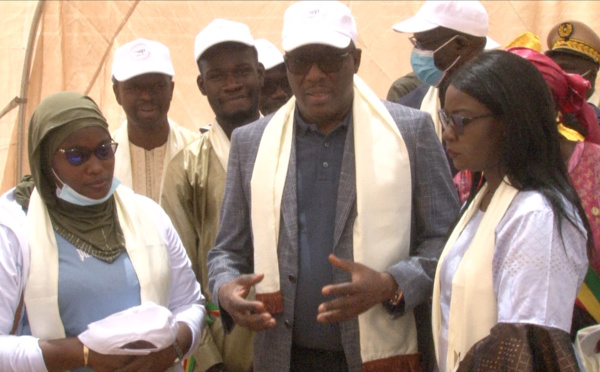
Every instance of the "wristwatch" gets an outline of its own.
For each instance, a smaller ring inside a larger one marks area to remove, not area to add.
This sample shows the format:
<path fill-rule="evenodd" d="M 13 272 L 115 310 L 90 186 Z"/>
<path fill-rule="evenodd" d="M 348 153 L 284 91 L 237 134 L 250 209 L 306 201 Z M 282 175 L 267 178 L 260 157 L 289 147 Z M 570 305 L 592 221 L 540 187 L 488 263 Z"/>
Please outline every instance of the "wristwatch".
<path fill-rule="evenodd" d="M 397 306 L 401 301 L 403 297 L 403 293 L 400 287 L 399 286 L 393 298 L 387 300 L 388 304 L 392 306 Z"/>

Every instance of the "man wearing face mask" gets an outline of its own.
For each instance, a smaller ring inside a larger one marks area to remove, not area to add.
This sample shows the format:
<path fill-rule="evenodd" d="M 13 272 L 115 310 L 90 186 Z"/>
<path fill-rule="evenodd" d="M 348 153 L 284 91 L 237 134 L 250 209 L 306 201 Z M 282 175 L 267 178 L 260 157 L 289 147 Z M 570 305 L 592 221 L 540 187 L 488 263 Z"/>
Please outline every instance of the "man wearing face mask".
<path fill-rule="evenodd" d="M 446 88 L 452 74 L 461 66 L 479 54 L 485 49 L 492 49 L 500 46 L 496 42 L 487 37 L 489 24 L 487 12 L 481 3 L 477 1 L 426 1 L 416 15 L 393 26 L 394 30 L 401 33 L 413 33 L 409 39 L 414 46 L 411 56 L 411 64 L 416 75 L 424 84 L 398 100 L 398 103 L 425 111 L 431 114 L 437 135 L 441 139 L 442 132 L 440 123 L 436 113 L 443 105 Z"/>

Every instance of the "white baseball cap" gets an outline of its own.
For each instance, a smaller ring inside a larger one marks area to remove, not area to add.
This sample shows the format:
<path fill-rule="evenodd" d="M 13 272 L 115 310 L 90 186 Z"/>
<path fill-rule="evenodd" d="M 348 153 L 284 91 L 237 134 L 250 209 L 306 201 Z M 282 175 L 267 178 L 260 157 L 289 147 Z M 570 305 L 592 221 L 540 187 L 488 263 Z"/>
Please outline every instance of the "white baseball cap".
<path fill-rule="evenodd" d="M 162 43 L 141 38 L 125 44 L 118 48 L 115 52 L 112 68 L 112 76 L 118 81 L 124 81 L 139 75 L 150 73 L 158 73 L 170 76 L 174 76 L 174 69 L 171 61 L 169 49 Z"/>
<path fill-rule="evenodd" d="M 280 64 L 284 63 L 283 55 L 275 45 L 266 39 L 256 39 L 255 44 L 258 54 L 258 58 L 259 62 L 263 64 L 266 71 Z"/>
<path fill-rule="evenodd" d="M 248 46 L 254 46 L 254 39 L 250 31 L 249 27 L 245 24 L 233 21 L 218 18 L 209 23 L 197 36 L 196 35 L 194 53 L 196 63 L 201 55 L 212 46 L 226 42 L 235 42 L 247 45 Z"/>
<path fill-rule="evenodd" d="M 431 30 L 438 27 L 445 27 L 462 33 L 479 37 L 486 37 L 487 41 L 485 49 L 491 49 L 498 48 L 499 44 L 487 36 L 489 29 L 489 22 L 488 15 L 483 5 L 478 1 L 435 1 L 427 0 L 424 4 L 414 16 L 394 25 L 393 29 L 398 32 L 405 33 L 417 33 Z"/>
<path fill-rule="evenodd" d="M 335 1 L 301 1 L 292 5 L 285 11 L 282 35 L 282 44 L 284 51 L 288 52 L 302 46 L 313 44 L 321 44 L 330 46 L 341 49 L 347 47 L 351 40 L 356 46 L 357 42 L 357 30 L 356 23 L 349 8 L 342 3 Z"/>

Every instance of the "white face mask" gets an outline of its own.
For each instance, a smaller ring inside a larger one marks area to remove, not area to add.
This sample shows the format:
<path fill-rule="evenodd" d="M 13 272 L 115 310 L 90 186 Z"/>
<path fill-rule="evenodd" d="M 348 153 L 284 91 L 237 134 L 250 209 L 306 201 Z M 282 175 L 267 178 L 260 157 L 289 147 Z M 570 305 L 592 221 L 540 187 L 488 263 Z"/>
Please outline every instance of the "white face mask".
<path fill-rule="evenodd" d="M 79 193 L 72 188 L 67 184 L 61 180 L 52 168 L 53 175 L 63 184 L 63 187 L 59 187 L 57 184 L 56 193 L 57 197 L 60 199 L 75 205 L 84 206 L 88 206 L 97 205 L 102 203 L 109 199 L 113 194 L 117 187 L 119 186 L 120 182 L 117 178 L 113 177 L 111 187 L 107 195 L 102 198 L 98 199 L 93 199 L 85 196 Z"/>

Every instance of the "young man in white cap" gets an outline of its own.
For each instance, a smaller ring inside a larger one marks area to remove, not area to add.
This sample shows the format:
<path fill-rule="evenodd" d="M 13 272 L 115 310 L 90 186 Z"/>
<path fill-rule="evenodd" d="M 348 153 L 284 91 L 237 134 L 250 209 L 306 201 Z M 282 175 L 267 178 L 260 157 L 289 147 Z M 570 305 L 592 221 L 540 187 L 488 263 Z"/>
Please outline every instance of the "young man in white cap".
<path fill-rule="evenodd" d="M 234 131 L 219 232 L 215 245 L 208 257 L 210 291 L 218 302 L 226 330 L 236 325 L 255 330 L 254 371 L 399 371 L 420 369 L 417 333 L 412 309 L 430 299 L 434 272 L 448 226 L 458 213 L 458 202 L 441 145 L 435 134 L 429 116 L 422 112 L 380 100 L 355 74 L 360 66 L 361 52 L 357 47 L 357 28 L 349 7 L 339 2 L 300 1 L 285 11 L 282 38 L 288 77 L 294 97 L 273 115 Z M 256 300 L 246 297 L 252 287 L 256 290 Z"/>
<path fill-rule="evenodd" d="M 292 92 L 287 78 L 286 69 L 284 62 L 283 55 L 275 45 L 266 39 L 257 39 L 255 45 L 258 52 L 258 56 L 259 62 L 263 64 L 265 71 L 264 83 L 261 89 L 260 105 L 259 105 L 262 115 L 266 116 L 278 110 L 281 106 L 287 102 L 292 95 Z"/>
<path fill-rule="evenodd" d="M 224 190 L 231 135 L 233 130 L 258 119 L 260 115 L 258 107 L 264 70 L 258 59 L 253 37 L 247 25 L 224 19 L 215 19 L 198 34 L 195 41 L 195 59 L 200 72 L 196 82 L 202 94 L 206 96 L 216 116 L 209 129 L 177 155 L 168 166 L 161 204 L 171 219 L 180 236 L 189 256 L 197 278 L 205 291 L 208 309 L 211 320 L 203 332 L 203 341 L 195 353 L 196 371 L 218 371 L 222 368 L 227 371 L 234 372 L 249 371 L 252 366 L 252 344 L 253 334 L 249 329 L 238 327 L 231 333 L 225 334 L 219 316 L 218 307 L 212 303 L 208 288 L 206 257 L 209 250 L 213 247 L 219 224 L 219 216 Z"/>
<path fill-rule="evenodd" d="M 137 193 L 147 196 L 158 203 L 164 179 L 164 171 L 169 161 L 182 149 L 197 137 L 196 133 L 180 126 L 167 117 L 173 93 L 174 85 L 173 79 L 174 71 L 168 48 L 159 42 L 143 39 L 137 39 L 121 46 L 115 52 L 112 70 L 113 89 L 117 101 L 124 109 L 127 119 L 113 134 L 115 141 L 121 145 L 116 156 L 115 175 L 123 184 L 131 188 Z"/>
<path fill-rule="evenodd" d="M 489 25 L 487 12 L 481 3 L 477 1 L 437 1 L 427 0 L 414 16 L 393 26 L 394 30 L 401 33 L 413 33 L 409 39 L 414 46 L 411 56 L 411 64 L 416 75 L 423 84 L 408 94 L 399 99 L 398 103 L 425 111 L 431 114 L 434 124 L 436 133 L 441 140 L 442 129 L 437 114 L 443 103 L 446 88 L 452 74 L 461 66 L 479 54 L 485 49 L 492 49 L 500 46 L 487 36 Z"/>

